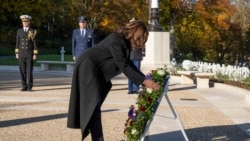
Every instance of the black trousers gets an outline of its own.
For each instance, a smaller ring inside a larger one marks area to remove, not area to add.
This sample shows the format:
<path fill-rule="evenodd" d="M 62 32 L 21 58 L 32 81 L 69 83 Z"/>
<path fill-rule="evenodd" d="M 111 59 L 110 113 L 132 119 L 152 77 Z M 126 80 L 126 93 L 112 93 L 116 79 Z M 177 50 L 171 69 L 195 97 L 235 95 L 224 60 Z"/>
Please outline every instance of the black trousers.
<path fill-rule="evenodd" d="M 90 131 L 91 135 L 92 141 L 104 141 L 103 136 L 102 126 L 101 119 L 101 110 L 99 105 L 95 110 L 92 116 L 84 133 L 82 133 L 82 140 L 88 136 L 88 135 Z"/>
<path fill-rule="evenodd" d="M 21 81 L 23 89 L 24 88 L 32 88 L 33 86 L 33 58 L 21 58 L 23 57 L 19 58 L 19 68 L 21 76 Z"/>
<path fill-rule="evenodd" d="M 104 79 L 100 79 L 103 81 L 101 81 L 99 89 L 100 89 L 101 100 L 96 107 L 90 120 L 85 131 L 82 134 L 82 140 L 88 136 L 88 135 L 90 131 L 91 135 L 92 141 L 104 141 L 103 134 L 102 126 L 101 111 L 101 107 L 106 97 L 112 86 L 112 83 L 110 81 L 106 82 L 105 83 Z"/>

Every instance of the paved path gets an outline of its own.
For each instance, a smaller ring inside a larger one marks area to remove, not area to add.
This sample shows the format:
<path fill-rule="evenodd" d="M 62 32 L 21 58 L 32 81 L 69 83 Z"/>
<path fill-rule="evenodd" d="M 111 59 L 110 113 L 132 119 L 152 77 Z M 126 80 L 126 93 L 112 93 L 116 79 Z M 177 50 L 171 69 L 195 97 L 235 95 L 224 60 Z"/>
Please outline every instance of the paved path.
<path fill-rule="evenodd" d="M 16 66 L 0 66 L 0 141 L 80 141 L 80 131 L 66 128 L 66 120 L 72 73 L 68 73 L 61 71 L 39 71 L 39 68 L 35 68 L 34 75 L 34 87 L 32 92 L 20 92 L 20 77 Z M 172 76 L 170 80 L 169 90 L 167 94 L 175 110 L 179 116 L 181 123 L 185 130 L 187 136 L 190 141 L 208 141 L 212 140 L 221 141 L 250 141 L 250 101 L 247 101 L 246 95 L 249 95 L 249 91 L 247 91 L 215 83 L 215 87 L 206 89 L 196 89 L 194 85 L 180 85 L 180 78 Z M 121 141 L 125 139 L 123 134 L 124 124 L 127 117 L 128 107 L 135 102 L 138 95 L 127 95 L 127 79 L 122 75 L 120 75 L 112 80 L 113 85 L 112 89 L 105 102 L 102 108 L 104 134 L 107 141 Z M 181 127 L 175 118 L 165 98 L 163 98 L 159 108 L 156 113 L 153 121 L 148 131 L 146 140 L 153 141 L 184 141 L 185 139 L 181 131 Z M 85 140 L 90 141 L 90 137 Z"/>

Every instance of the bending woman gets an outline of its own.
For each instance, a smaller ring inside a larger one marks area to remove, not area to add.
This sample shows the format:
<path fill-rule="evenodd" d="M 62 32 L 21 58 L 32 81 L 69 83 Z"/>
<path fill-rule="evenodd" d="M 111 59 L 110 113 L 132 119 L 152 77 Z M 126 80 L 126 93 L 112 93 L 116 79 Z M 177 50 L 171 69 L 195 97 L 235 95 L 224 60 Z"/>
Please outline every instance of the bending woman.
<path fill-rule="evenodd" d="M 82 133 L 82 140 L 91 132 L 92 141 L 103 141 L 103 135 L 101 119 L 101 107 L 106 97 L 112 86 L 111 79 L 121 73 L 123 73 L 133 82 L 138 85 L 142 84 L 149 88 L 158 89 L 161 87 L 158 84 L 150 80 L 145 80 L 145 75 L 133 65 L 129 58 L 131 49 L 139 47 L 144 47 L 148 37 L 148 31 L 146 25 L 141 21 L 137 20 L 137 21 L 130 22 L 128 23 L 116 32 L 109 35 L 103 40 L 98 44 L 84 52 L 77 60 L 75 66 L 72 81 L 71 93 L 70 98 L 68 116 L 67 127 L 72 128 L 80 128 Z"/>

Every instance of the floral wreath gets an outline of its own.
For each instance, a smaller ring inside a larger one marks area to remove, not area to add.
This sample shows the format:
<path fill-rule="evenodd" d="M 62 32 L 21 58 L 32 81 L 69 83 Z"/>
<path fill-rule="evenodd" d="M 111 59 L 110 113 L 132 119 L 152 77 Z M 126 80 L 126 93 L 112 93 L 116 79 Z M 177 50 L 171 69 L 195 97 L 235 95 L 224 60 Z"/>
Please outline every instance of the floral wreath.
<path fill-rule="evenodd" d="M 138 141 L 143 133 L 148 122 L 150 120 L 153 118 L 153 115 L 156 111 L 159 103 L 158 102 L 159 99 L 169 78 L 169 72 L 168 72 L 166 67 L 163 68 L 159 68 L 155 70 L 152 70 L 151 73 L 150 73 L 146 75 L 146 79 L 155 81 L 157 83 L 162 87 L 158 90 L 151 90 L 153 89 L 143 87 L 143 89 L 139 91 L 139 94 L 136 102 L 136 106 L 132 105 L 130 106 L 128 114 L 128 117 L 124 125 L 125 125 L 124 133 L 127 141 Z"/>

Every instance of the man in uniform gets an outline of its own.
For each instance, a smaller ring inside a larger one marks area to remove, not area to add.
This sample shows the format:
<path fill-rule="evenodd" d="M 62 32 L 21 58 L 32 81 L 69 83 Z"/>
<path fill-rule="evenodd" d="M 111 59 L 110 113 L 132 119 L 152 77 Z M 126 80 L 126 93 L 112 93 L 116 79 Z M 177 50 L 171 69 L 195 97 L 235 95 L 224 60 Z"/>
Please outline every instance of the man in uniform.
<path fill-rule="evenodd" d="M 19 68 L 21 76 L 22 87 L 21 91 L 32 91 L 33 83 L 33 63 L 34 61 L 37 57 L 38 52 L 35 39 L 36 33 L 37 33 L 36 30 L 30 28 L 30 24 L 31 16 L 27 15 L 21 15 L 20 18 L 22 22 L 23 28 L 18 29 L 16 37 L 16 44 L 15 53 L 19 63 Z"/>
<path fill-rule="evenodd" d="M 87 18 L 82 16 L 79 17 L 78 18 L 79 28 L 73 30 L 72 41 L 72 52 L 73 60 L 75 60 L 76 61 L 79 56 L 89 48 L 95 45 L 95 40 L 94 33 L 92 29 L 88 29 L 87 26 Z"/>

